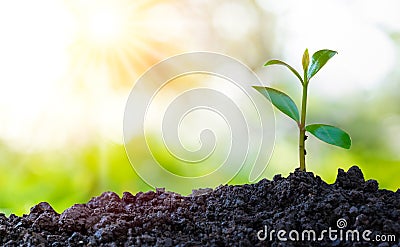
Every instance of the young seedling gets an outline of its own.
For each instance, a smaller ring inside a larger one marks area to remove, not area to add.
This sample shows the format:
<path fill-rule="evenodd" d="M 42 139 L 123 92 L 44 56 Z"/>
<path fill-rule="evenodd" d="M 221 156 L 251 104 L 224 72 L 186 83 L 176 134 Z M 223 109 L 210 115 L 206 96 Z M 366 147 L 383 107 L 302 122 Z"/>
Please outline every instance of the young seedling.
<path fill-rule="evenodd" d="M 310 133 L 322 141 L 337 146 L 347 149 L 349 149 L 351 145 L 351 138 L 346 132 L 334 126 L 323 124 L 314 124 L 306 125 L 307 99 L 308 87 L 310 79 L 325 65 L 330 58 L 331 58 L 338 53 L 335 51 L 325 49 L 317 51 L 312 55 L 311 62 L 309 56 L 308 49 L 306 49 L 303 55 L 302 62 L 303 70 L 304 72 L 303 77 L 292 67 L 283 61 L 277 60 L 270 60 L 263 66 L 276 65 L 282 65 L 287 67 L 298 78 L 302 85 L 302 92 L 301 115 L 299 117 L 299 112 L 297 107 L 293 100 L 286 94 L 273 88 L 254 86 L 254 88 L 267 98 L 273 105 L 296 122 L 299 129 L 299 149 L 300 171 L 306 171 L 305 162 L 306 149 L 305 149 L 306 131 Z"/>

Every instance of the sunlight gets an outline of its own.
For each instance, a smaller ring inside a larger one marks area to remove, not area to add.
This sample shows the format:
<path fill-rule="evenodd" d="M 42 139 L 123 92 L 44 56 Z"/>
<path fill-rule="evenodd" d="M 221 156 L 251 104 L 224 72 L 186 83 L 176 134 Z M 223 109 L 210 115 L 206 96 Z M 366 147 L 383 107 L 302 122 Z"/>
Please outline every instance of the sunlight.
<path fill-rule="evenodd" d="M 0 6 L 0 28 L 1 32 L 0 49 L 0 84 L 2 88 L 0 92 L 0 120 L 1 124 L 0 133 L 1 139 L 11 146 L 24 147 L 30 146 L 31 139 L 35 139 L 38 147 L 50 138 L 55 146 L 64 139 L 64 135 L 51 136 L 44 133 L 48 132 L 52 133 L 54 125 L 45 126 L 40 123 L 59 122 L 58 111 L 54 110 L 46 113 L 46 109 L 60 107 L 57 95 L 61 89 L 60 84 L 62 75 L 67 72 L 66 67 L 68 58 L 67 47 L 69 38 L 72 33 L 71 28 L 72 23 L 70 17 L 59 1 L 42 0 L 33 2 L 29 1 L 1 1 Z M 63 124 L 68 127 L 72 123 L 68 121 Z"/>
<path fill-rule="evenodd" d="M 123 19 L 120 13 L 115 9 L 109 8 L 103 7 L 105 8 L 98 9 L 94 11 L 90 15 L 88 19 L 88 27 L 91 37 L 92 35 L 92 40 L 97 41 L 101 43 L 110 43 L 114 41 L 119 39 L 124 31 L 122 27 L 124 24 Z"/>
<path fill-rule="evenodd" d="M 135 1 L 130 1 L 126 0 L 120 1 L 103 0 L 101 1 L 76 1 L 70 4 L 71 9 L 76 21 L 76 30 L 79 31 L 78 36 L 84 36 L 90 44 L 94 44 L 100 48 L 111 48 L 119 45 L 131 38 L 137 38 L 138 34 L 133 32 L 135 28 L 141 20 L 137 18 L 138 14 L 136 9 L 138 5 Z"/>
<path fill-rule="evenodd" d="M 153 27 L 150 23 L 158 23 L 160 27 L 164 15 L 152 16 L 146 14 L 159 4 L 160 0 L 149 0 L 141 1 L 123 0 L 119 1 L 107 0 L 96 1 L 92 0 L 83 1 L 41 0 L 35 1 L 20 0 L 16 1 L 0 1 L 0 85 L 4 88 L 0 92 L 0 141 L 22 151 L 46 150 L 72 144 L 76 146 L 83 145 L 100 137 L 122 143 L 122 119 L 124 106 L 128 91 L 138 76 L 153 64 L 167 56 L 175 53 L 177 47 L 166 42 L 167 40 L 159 41 L 148 35 Z"/>
<path fill-rule="evenodd" d="M 159 0 L 152 1 L 148 0 L 139 2 L 130 0 L 115 1 L 111 0 L 93 1 L 74 1 L 68 5 L 75 20 L 76 32 L 70 49 L 71 57 L 71 69 L 72 77 L 81 82 L 87 85 L 91 85 L 93 81 L 92 72 L 96 75 L 100 70 L 107 70 L 101 72 L 109 75 L 108 81 L 113 89 L 129 89 L 140 74 L 141 74 L 152 65 L 170 54 L 174 54 L 176 50 L 173 42 L 169 43 L 164 42 L 169 40 L 158 40 L 152 35 L 162 36 L 163 33 L 159 33 L 159 28 L 168 22 L 169 18 L 165 18 L 168 12 L 160 13 L 157 15 L 148 15 L 155 9 L 164 4 L 159 4 Z"/>

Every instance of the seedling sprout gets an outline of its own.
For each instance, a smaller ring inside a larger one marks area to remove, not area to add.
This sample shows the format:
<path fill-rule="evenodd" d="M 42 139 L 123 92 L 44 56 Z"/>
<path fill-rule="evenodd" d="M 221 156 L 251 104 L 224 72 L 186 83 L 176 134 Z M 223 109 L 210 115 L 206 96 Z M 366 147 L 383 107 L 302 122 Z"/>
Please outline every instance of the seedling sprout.
<path fill-rule="evenodd" d="M 306 151 L 305 147 L 306 133 L 307 131 L 322 141 L 342 148 L 349 149 L 351 146 L 351 138 L 346 132 L 334 126 L 323 124 L 312 124 L 306 125 L 307 101 L 309 80 L 338 52 L 326 49 L 317 51 L 312 55 L 311 62 L 309 56 L 308 49 L 306 49 L 303 55 L 302 61 L 303 71 L 303 78 L 293 67 L 282 61 L 278 60 L 270 60 L 263 66 L 278 65 L 282 65 L 288 68 L 299 80 L 302 86 L 301 116 L 299 115 L 299 111 L 293 100 L 286 94 L 273 88 L 267 87 L 254 86 L 254 88 L 264 96 L 277 108 L 283 113 L 292 119 L 296 122 L 299 130 L 299 152 L 300 170 L 305 172 L 306 168 L 305 159 Z"/>

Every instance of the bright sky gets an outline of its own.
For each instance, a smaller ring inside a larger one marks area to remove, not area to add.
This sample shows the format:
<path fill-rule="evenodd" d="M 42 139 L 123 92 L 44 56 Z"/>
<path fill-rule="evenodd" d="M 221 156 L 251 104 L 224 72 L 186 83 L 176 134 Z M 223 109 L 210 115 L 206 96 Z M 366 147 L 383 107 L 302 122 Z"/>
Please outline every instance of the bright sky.
<path fill-rule="evenodd" d="M 34 1 L 19 0 L 15 1 L 0 1 L 0 138 L 9 145 L 26 151 L 59 147 L 67 143 L 83 144 L 90 139 L 100 135 L 122 143 L 122 120 L 124 106 L 128 92 L 135 79 L 153 63 L 162 58 L 165 51 L 174 53 L 174 48 L 145 37 L 147 30 L 156 27 L 156 22 L 172 13 L 173 7 L 161 5 L 157 7 L 157 15 L 151 19 L 152 15 L 148 15 L 149 1 L 140 2 L 124 0 L 80 1 L 43 0 Z M 169 25 L 161 34 L 175 31 L 174 24 L 179 22 L 176 20 L 164 22 Z"/>
<path fill-rule="evenodd" d="M 274 49 L 276 54 L 300 67 L 299 58 L 306 46 L 313 51 L 323 48 L 337 49 L 340 53 L 318 79 L 329 81 L 321 85 L 315 85 L 316 89 L 333 97 L 345 92 L 350 94 L 354 90 L 371 90 L 381 83 L 396 64 L 396 48 L 385 32 L 400 31 L 399 2 L 394 0 L 380 1 L 365 0 L 339 1 L 271 1 L 257 0 L 258 6 L 246 5 L 247 1 L 227 1 L 214 6 L 212 1 L 187 1 L 193 7 L 188 9 L 165 2 L 120 0 L 83 1 L 39 0 L 0 1 L 0 139 L 14 147 L 26 150 L 61 146 L 67 143 L 82 143 L 98 135 L 103 136 L 122 143 L 122 122 L 124 106 L 129 89 L 137 77 L 157 61 L 181 52 L 187 47 L 204 50 L 204 42 L 209 42 L 217 32 L 227 38 L 218 44 L 212 43 L 209 47 L 225 49 L 233 40 L 238 44 L 243 39 L 254 38 L 254 33 L 261 32 L 256 26 L 261 20 L 259 11 L 275 15 Z M 258 56 L 256 47 L 242 47 L 243 51 L 236 49 L 231 53 L 246 61 L 246 55 Z M 215 33 L 204 27 L 206 21 L 211 23 Z M 189 22 L 200 17 L 212 17 Z"/>
<path fill-rule="evenodd" d="M 286 60 L 300 68 L 299 60 L 305 47 L 309 48 L 310 52 L 326 48 L 336 50 L 340 53 L 328 64 L 329 68 L 315 78 L 325 83 L 314 83 L 312 87 L 329 97 L 337 97 L 350 96 L 356 90 L 371 90 L 376 88 L 394 68 L 396 61 L 396 46 L 387 33 L 400 30 L 400 16 L 397 12 L 400 8 L 400 2 L 391 0 L 383 1 L 317 1 L 313 0 L 299 1 L 292 0 L 288 1 L 265 1 L 259 0 L 265 10 L 273 11 L 276 15 L 277 49 L 281 49 Z"/>

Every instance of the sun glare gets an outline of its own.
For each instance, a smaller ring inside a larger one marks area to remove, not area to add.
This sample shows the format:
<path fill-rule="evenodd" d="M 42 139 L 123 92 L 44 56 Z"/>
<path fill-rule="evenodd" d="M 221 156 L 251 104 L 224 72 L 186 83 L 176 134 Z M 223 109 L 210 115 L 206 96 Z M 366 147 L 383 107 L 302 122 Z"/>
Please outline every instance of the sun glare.
<path fill-rule="evenodd" d="M 88 19 L 88 31 L 93 41 L 107 44 L 112 43 L 120 39 L 123 33 L 123 27 L 125 24 L 122 17 L 122 13 L 119 13 L 118 10 L 109 8 L 96 9 L 96 10 L 89 14 Z"/>
<path fill-rule="evenodd" d="M 156 62 L 179 51 L 170 40 L 157 40 L 148 33 L 156 33 L 151 27 L 150 22 L 161 26 L 165 18 L 162 13 L 157 16 L 146 14 L 160 4 L 161 0 L 145 0 L 141 1 L 129 0 L 73 0 L 69 1 L 57 0 L 41 0 L 35 1 L 22 0 L 18 1 L 0 1 L 0 84 L 4 90 L 0 90 L 0 141 L 20 150 L 30 151 L 61 147 L 67 144 L 84 144 L 96 137 L 101 136 L 122 143 L 122 132 L 121 128 L 124 105 L 130 88 L 139 75 Z"/>
<path fill-rule="evenodd" d="M 108 80 L 114 88 L 124 88 L 131 87 L 134 80 L 149 67 L 156 62 L 177 51 L 174 42 L 158 40 L 149 34 L 158 33 L 150 23 L 157 23 L 157 27 L 162 26 L 166 19 L 163 14 L 149 16 L 148 13 L 159 6 L 161 1 L 157 0 L 138 1 L 126 0 L 117 1 L 111 0 L 104 0 L 100 1 L 88 1 L 82 2 L 78 1 L 69 5 L 76 21 L 76 28 L 77 32 L 70 50 L 72 71 L 74 78 L 82 84 L 89 84 L 93 77 L 90 73 L 98 74 L 97 69 L 109 76 Z"/>

